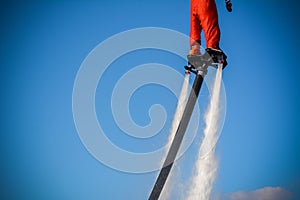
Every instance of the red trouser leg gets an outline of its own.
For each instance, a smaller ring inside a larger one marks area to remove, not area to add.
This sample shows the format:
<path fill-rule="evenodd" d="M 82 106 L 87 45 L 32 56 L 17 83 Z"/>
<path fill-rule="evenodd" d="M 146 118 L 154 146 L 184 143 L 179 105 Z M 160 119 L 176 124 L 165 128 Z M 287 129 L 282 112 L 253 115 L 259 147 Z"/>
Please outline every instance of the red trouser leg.
<path fill-rule="evenodd" d="M 198 8 L 193 4 L 191 4 L 190 19 L 190 46 L 191 46 L 198 43 L 199 44 L 201 44 L 201 33 L 202 29 L 201 22 L 199 18 L 198 11 L 197 12 Z"/>
<path fill-rule="evenodd" d="M 191 34 L 190 32 L 191 41 L 200 38 L 200 33 L 201 29 L 199 29 L 200 31 L 194 28 L 194 23 L 196 23 L 196 20 L 192 20 L 192 19 L 194 15 L 198 16 L 199 22 L 199 27 L 203 27 L 204 33 L 206 40 L 206 44 L 207 48 L 212 48 L 219 49 L 220 35 L 220 31 L 218 23 L 218 15 L 216 5 L 214 0 L 191 0 L 191 8 L 192 6 L 191 15 Z M 198 38 L 197 38 L 196 34 L 199 34 Z"/>

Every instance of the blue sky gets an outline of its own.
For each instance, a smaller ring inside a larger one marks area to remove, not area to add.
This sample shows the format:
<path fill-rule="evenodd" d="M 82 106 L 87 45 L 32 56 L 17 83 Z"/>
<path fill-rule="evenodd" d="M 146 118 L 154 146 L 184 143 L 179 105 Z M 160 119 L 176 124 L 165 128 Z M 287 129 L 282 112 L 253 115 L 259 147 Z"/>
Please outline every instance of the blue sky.
<path fill-rule="evenodd" d="M 72 94 L 74 81 L 81 64 L 90 51 L 107 38 L 120 32 L 134 28 L 147 27 L 163 27 L 189 34 L 189 2 L 183 0 L 163 1 L 139 1 L 135 0 L 121 1 L 96 1 L 18 1 L 2 3 L 0 7 L 1 39 L 1 121 L 1 199 L 146 199 L 155 180 L 157 172 L 138 174 L 125 173 L 110 168 L 102 164 L 89 154 L 81 142 L 74 124 L 72 112 Z M 244 191 L 252 191 L 267 187 L 280 187 L 294 194 L 294 199 L 298 199 L 300 178 L 299 171 L 299 101 L 300 71 L 297 60 L 300 41 L 299 18 L 298 13 L 299 2 L 295 1 L 284 2 L 267 0 L 263 2 L 257 0 L 247 1 L 233 1 L 233 13 L 227 13 L 223 1 L 217 0 L 221 33 L 221 46 L 227 54 L 229 65 L 224 72 L 223 79 L 225 85 L 227 98 L 227 112 L 225 124 L 217 149 L 220 165 L 214 189 L 214 195 L 224 195 Z M 186 62 L 165 52 L 147 50 L 126 55 L 112 64 L 98 87 L 96 97 L 97 114 L 106 118 L 100 122 L 109 133 L 108 137 L 122 148 L 133 151 L 142 151 L 152 150 L 153 146 L 144 141 L 128 137 L 122 133 L 115 124 L 109 109 L 111 90 L 118 79 L 135 65 L 152 62 L 166 64 L 183 74 L 182 67 Z M 144 87 L 133 95 L 130 111 L 134 120 L 141 125 L 149 124 L 147 113 L 150 105 L 157 103 L 164 105 L 168 116 L 165 126 L 156 141 L 154 147 L 163 145 L 159 139 L 166 139 L 176 104 L 176 98 L 166 88 L 150 85 Z M 193 147 L 186 155 L 194 156 Z M 207 95 L 204 87 L 202 94 Z"/>

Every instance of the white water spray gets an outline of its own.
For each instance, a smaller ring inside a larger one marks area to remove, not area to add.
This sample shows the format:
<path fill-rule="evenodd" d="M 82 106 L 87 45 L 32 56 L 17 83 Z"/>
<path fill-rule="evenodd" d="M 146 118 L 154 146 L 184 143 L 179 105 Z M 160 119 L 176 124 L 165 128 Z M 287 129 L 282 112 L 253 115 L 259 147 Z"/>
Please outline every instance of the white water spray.
<path fill-rule="evenodd" d="M 170 132 L 168 139 L 167 146 L 165 154 L 167 155 L 168 152 L 177 130 L 181 119 L 187 102 L 188 92 L 189 81 L 190 73 L 186 74 L 184 80 L 180 94 L 178 101 L 178 102 L 174 116 L 171 127 Z M 175 178 L 174 175 L 174 173 L 170 173 L 170 176 L 169 176 L 163 189 L 161 194 L 160 199 L 165 200 L 163 199 L 168 199 L 171 192 L 172 184 L 173 183 L 174 183 L 173 179 Z M 161 165 L 163 165 L 164 161 L 162 158 Z M 175 169 L 176 162 L 174 162 L 174 167 Z"/>
<path fill-rule="evenodd" d="M 216 76 L 213 87 L 210 103 L 206 114 L 205 115 L 205 123 L 204 136 L 200 148 L 195 166 L 195 172 L 192 176 L 191 184 L 187 196 L 187 200 L 209 200 L 213 185 L 216 176 L 217 168 L 217 161 L 215 155 L 215 146 L 217 142 L 218 136 L 219 125 L 220 111 L 220 94 L 222 75 L 222 68 L 220 65 L 217 70 Z"/>

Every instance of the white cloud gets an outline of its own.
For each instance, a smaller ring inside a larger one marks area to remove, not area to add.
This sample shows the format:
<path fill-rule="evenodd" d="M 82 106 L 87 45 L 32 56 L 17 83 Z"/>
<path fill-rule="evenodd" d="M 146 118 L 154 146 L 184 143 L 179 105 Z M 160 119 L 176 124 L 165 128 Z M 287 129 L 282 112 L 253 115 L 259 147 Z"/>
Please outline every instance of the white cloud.
<path fill-rule="evenodd" d="M 231 193 L 226 195 L 222 195 L 216 198 L 222 200 L 227 200 L 287 200 L 291 199 L 292 195 L 290 192 L 281 187 L 264 187 L 266 188 L 259 189 L 252 191 L 243 191 Z"/>

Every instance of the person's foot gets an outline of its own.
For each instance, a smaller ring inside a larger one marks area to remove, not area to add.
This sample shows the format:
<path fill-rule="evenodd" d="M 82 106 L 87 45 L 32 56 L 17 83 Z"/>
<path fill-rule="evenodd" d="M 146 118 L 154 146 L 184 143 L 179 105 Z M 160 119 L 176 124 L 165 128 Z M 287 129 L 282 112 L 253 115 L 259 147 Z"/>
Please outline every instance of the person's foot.
<path fill-rule="evenodd" d="M 200 55 L 200 45 L 196 44 L 192 46 L 190 52 L 189 50 L 189 55 Z"/>
<path fill-rule="evenodd" d="M 211 48 L 207 48 L 206 51 L 211 57 L 214 62 L 217 63 L 223 63 L 223 68 L 225 68 L 227 64 L 228 64 L 226 58 L 227 60 L 227 56 L 226 55 L 222 50 L 218 49 Z"/>

